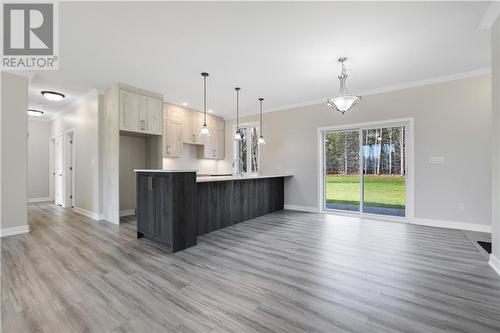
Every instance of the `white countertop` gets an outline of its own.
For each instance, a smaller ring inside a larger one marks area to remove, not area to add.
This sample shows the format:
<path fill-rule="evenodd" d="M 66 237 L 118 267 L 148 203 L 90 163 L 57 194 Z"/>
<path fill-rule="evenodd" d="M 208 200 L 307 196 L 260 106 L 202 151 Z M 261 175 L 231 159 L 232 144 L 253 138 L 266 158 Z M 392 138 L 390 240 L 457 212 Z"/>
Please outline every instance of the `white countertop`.
<path fill-rule="evenodd" d="M 284 177 L 291 177 L 294 175 L 288 174 L 271 174 L 269 175 L 259 175 L 245 176 L 241 177 L 236 175 L 228 176 L 205 176 L 197 177 L 196 181 L 199 182 L 205 182 L 226 181 L 240 180 L 257 179 L 271 178 Z"/>
<path fill-rule="evenodd" d="M 134 169 L 134 172 L 139 172 L 158 173 L 175 173 L 192 172 L 196 172 L 199 170 L 195 169 L 186 169 L 172 170 L 154 169 Z"/>

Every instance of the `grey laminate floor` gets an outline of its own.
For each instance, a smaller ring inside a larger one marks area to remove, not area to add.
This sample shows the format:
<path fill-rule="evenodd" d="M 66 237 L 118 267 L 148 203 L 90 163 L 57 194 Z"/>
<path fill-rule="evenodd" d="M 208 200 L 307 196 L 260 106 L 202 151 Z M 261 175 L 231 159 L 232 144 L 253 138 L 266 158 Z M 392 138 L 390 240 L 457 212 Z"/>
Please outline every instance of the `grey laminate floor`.
<path fill-rule="evenodd" d="M 29 216 L 32 232 L 26 235 L 3 238 L 1 246 L 1 324 L 2 332 L 124 332 L 392 332 L 500 332 L 500 279 L 487 264 L 487 260 L 461 231 L 385 222 L 362 222 L 348 218 L 284 211 L 275 213 L 203 236 L 198 241 L 198 245 L 174 255 L 167 254 L 159 246 L 144 240 L 137 240 L 133 223 L 126 223 L 118 227 L 105 222 L 98 223 L 65 209 L 49 204 L 30 205 Z"/>

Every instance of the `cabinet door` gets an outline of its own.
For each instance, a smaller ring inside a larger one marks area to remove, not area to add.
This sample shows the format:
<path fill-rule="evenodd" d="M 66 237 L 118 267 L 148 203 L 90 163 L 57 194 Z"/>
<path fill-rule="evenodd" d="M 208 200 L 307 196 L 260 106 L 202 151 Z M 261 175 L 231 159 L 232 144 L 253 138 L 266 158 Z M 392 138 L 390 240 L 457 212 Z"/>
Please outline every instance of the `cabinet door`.
<path fill-rule="evenodd" d="M 162 135 L 163 110 L 162 101 L 159 99 L 146 96 L 143 96 L 143 103 L 142 118 L 146 124 L 146 132 L 151 134 Z"/>
<path fill-rule="evenodd" d="M 182 124 L 177 121 L 168 120 L 168 118 L 165 122 L 164 146 L 164 156 L 169 157 L 180 157 L 182 153 Z"/>
<path fill-rule="evenodd" d="M 202 123 L 203 119 L 202 118 L 202 114 L 198 112 L 192 112 L 191 115 L 191 139 L 190 143 L 197 143 L 195 144 L 201 143 L 199 138 L 199 134 L 203 124 Z"/>
<path fill-rule="evenodd" d="M 167 242 L 171 245 L 171 241 L 173 218 L 173 214 L 172 205 L 173 201 L 172 196 L 172 174 L 166 174 L 155 177 L 156 201 L 156 217 L 153 228 L 154 237 L 162 241 Z"/>
<path fill-rule="evenodd" d="M 119 108 L 120 112 L 120 130 L 131 131 L 137 132 L 142 130 L 143 124 L 140 118 L 140 95 L 131 92 L 120 90 L 120 104 Z"/>
<path fill-rule="evenodd" d="M 156 218 L 156 197 L 154 180 L 154 176 L 141 175 L 137 175 L 137 191 L 138 195 L 137 200 L 137 231 L 144 234 L 149 236 L 153 236 L 153 225 Z"/>
<path fill-rule="evenodd" d="M 218 133 L 217 138 L 218 141 L 217 146 L 217 159 L 219 159 L 221 160 L 225 158 L 225 132 L 223 127 L 222 129 L 218 129 Z"/>

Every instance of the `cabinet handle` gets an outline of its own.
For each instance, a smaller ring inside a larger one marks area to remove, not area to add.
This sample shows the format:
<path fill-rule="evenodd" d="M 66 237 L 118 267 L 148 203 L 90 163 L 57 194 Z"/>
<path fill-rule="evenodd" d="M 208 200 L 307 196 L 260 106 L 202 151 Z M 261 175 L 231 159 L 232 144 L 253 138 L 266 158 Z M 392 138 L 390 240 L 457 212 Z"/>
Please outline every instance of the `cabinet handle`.
<path fill-rule="evenodd" d="M 148 189 L 149 191 L 153 191 L 153 177 L 148 177 Z"/>

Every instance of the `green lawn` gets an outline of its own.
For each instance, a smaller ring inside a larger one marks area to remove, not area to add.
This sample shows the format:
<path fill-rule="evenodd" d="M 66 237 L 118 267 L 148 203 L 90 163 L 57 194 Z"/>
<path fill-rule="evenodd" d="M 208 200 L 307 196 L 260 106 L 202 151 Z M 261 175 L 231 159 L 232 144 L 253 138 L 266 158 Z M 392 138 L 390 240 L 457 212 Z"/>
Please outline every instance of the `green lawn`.
<path fill-rule="evenodd" d="M 365 205 L 373 206 L 397 208 L 405 208 L 405 177 L 401 176 L 383 176 L 365 175 Z M 327 203 L 340 203 L 359 204 L 360 189 L 359 176 L 341 175 L 328 175 L 326 187 L 327 197 L 326 199 Z"/>

